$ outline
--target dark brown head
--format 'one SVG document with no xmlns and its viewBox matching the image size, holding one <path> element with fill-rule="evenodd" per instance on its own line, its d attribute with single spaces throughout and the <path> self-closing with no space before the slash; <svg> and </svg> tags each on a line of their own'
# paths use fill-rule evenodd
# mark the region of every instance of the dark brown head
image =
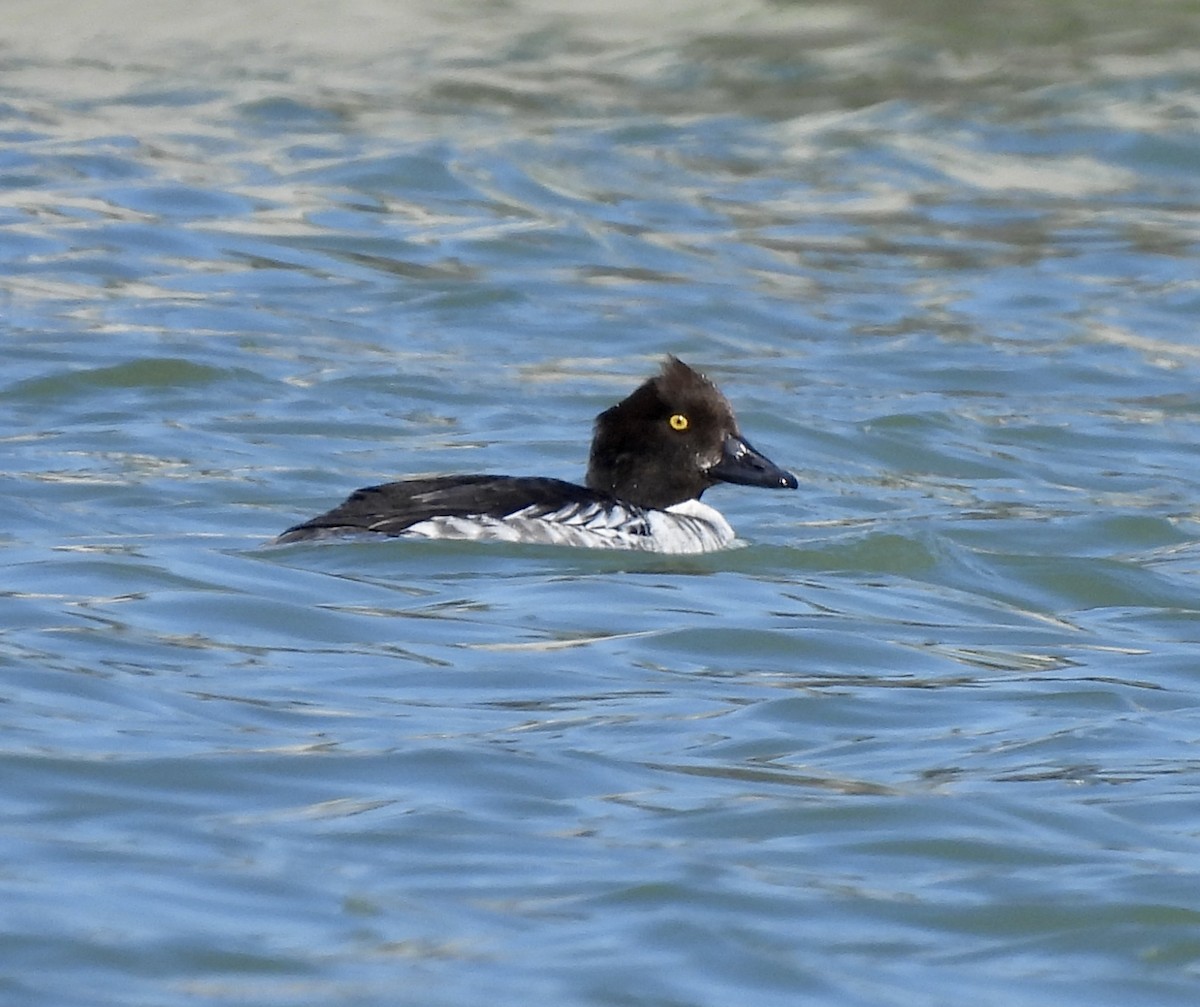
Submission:
<svg viewBox="0 0 1200 1007">
<path fill-rule="evenodd" d="M 586 482 L 589 487 L 631 503 L 661 509 L 697 497 L 718 481 L 777 488 L 796 488 L 797 480 L 751 447 L 741 435 L 730 402 L 711 381 L 673 356 L 668 357 L 659 375 L 646 381 L 625 399 L 599 415 L 595 427 Z"/>
</svg>

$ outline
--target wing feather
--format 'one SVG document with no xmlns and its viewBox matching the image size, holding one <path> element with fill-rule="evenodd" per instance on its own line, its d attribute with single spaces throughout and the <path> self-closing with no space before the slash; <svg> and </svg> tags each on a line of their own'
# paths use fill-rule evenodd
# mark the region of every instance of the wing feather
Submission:
<svg viewBox="0 0 1200 1007">
<path fill-rule="evenodd" d="M 275 540 L 279 544 L 354 532 L 369 532 L 396 537 L 418 523 L 441 518 L 488 518 L 500 521 L 511 518 L 538 519 L 580 526 L 615 527 L 629 523 L 645 525 L 640 508 L 631 508 L 606 495 L 566 481 L 548 478 L 477 475 L 411 479 L 358 489 L 336 508 L 287 530 Z M 629 529 L 635 534 L 646 534 L 645 530 Z"/>
</svg>

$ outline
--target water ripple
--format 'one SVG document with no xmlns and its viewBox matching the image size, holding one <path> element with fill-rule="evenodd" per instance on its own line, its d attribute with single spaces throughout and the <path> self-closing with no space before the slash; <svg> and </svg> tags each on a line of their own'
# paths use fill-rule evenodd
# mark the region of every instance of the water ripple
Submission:
<svg viewBox="0 0 1200 1007">
<path fill-rule="evenodd" d="M 1196 70 L 1190 5 L 881 4 L 466 5 L 323 4 L 139 5 L 103 0 L 63 17 L 57 5 L 19 5 L 0 51 L 0 312 L 3 316 L 0 635 L 4 998 L 15 1004 L 421 1003 L 615 1003 L 908 1005 L 1189 1004 L 1195 1000 L 1196 567 Z M 748 437 L 802 477 L 797 495 L 711 490 L 746 544 L 715 556 L 665 557 L 458 543 L 351 543 L 265 548 L 276 532 L 364 485 L 405 474 L 490 470 L 580 478 L 594 415 L 645 377 L 668 351 L 706 368 L 732 397 Z"/>
</svg>

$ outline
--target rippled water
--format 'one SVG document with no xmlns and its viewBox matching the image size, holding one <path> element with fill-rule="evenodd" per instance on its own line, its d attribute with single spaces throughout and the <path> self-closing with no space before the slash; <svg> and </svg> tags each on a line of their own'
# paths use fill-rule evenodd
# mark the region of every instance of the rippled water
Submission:
<svg viewBox="0 0 1200 1007">
<path fill-rule="evenodd" d="M 0 315 L 3 319 L 0 658 L 0 1000 L 7 1004 L 798 1005 L 1192 1005 L 1200 982 L 1197 371 L 1200 62 L 1191 3 L 620 3 L 586 11 L 565 3 L 50 3 L 12 2 L 0 59 Z M 492 470 L 579 478 L 594 414 L 628 392 L 670 351 L 703 368 L 726 388 L 753 443 L 801 477 L 799 494 L 712 490 L 747 546 L 695 559 L 444 543 L 340 543 L 266 550 L 263 541 L 363 484 L 403 474 Z"/>
</svg>

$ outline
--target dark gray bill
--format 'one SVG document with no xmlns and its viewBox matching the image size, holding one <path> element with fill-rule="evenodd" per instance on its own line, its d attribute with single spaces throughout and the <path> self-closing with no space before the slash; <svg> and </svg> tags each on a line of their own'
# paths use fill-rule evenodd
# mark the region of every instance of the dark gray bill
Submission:
<svg viewBox="0 0 1200 1007">
<path fill-rule="evenodd" d="M 724 441 L 721 461 L 707 471 L 712 478 L 731 483 L 771 488 L 797 488 L 798 484 L 796 477 L 778 466 L 755 449 L 741 436 L 728 435 Z"/>
</svg>

